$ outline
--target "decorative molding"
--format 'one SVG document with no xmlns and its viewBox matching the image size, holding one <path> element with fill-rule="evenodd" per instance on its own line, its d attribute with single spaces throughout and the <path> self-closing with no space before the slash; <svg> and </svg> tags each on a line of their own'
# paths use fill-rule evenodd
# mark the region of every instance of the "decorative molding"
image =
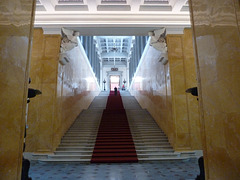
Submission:
<svg viewBox="0 0 240 180">
<path fill-rule="evenodd" d="M 49 27 L 51 28 L 47 27 L 42 27 L 43 31 L 43 34 L 57 34 L 61 35 L 61 27 Z"/>
</svg>

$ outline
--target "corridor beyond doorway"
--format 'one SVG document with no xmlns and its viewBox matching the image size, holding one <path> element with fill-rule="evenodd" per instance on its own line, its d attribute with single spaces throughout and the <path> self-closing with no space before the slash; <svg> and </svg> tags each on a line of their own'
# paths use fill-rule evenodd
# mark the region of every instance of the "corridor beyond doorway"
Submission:
<svg viewBox="0 0 240 180">
<path fill-rule="evenodd" d="M 120 86 L 120 77 L 118 76 L 110 76 L 110 87 L 111 91 L 115 91 L 114 90 L 115 87 L 119 88 Z"/>
</svg>

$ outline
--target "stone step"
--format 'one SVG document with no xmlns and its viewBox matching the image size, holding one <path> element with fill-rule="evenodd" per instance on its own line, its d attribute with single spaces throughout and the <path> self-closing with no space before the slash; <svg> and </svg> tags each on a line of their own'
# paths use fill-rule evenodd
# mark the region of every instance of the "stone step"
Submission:
<svg viewBox="0 0 240 180">
<path fill-rule="evenodd" d="M 95 144 L 95 142 L 86 143 L 78 142 L 62 142 L 60 145 L 60 147 L 67 146 L 87 146 L 85 147 L 90 146 L 94 146 Z M 151 145 L 153 146 L 170 145 L 169 142 L 157 142 L 159 143 L 153 142 L 146 142 L 144 143 L 134 142 L 135 146 L 146 146 Z M 109 144 L 108 142 L 102 142 L 102 144 Z M 112 142 L 109 143 L 111 144 Z M 100 142 L 99 144 L 101 144 Z"/>
<path fill-rule="evenodd" d="M 65 155 L 49 155 L 48 158 L 51 159 L 86 159 L 90 160 L 92 156 L 91 154 L 89 155 L 76 155 L 69 154 Z"/>
<path fill-rule="evenodd" d="M 153 158 L 155 157 L 151 158 L 147 157 L 148 158 L 138 158 L 139 161 L 164 161 L 162 160 L 166 161 L 167 159 L 167 161 L 172 160 L 187 160 L 190 158 L 184 157 L 167 157 Z"/>
<path fill-rule="evenodd" d="M 80 135 L 76 136 L 65 136 L 61 139 L 82 139 L 80 138 L 85 139 L 96 139 L 96 135 Z"/>
<path fill-rule="evenodd" d="M 173 147 L 169 146 L 135 146 L 136 150 L 152 150 L 154 151 L 159 150 L 170 149 Z"/>
<path fill-rule="evenodd" d="M 136 150 L 137 154 L 141 154 L 152 153 L 157 153 L 161 152 L 168 153 L 174 153 L 174 150 L 170 148 L 171 149 L 164 148 L 166 149 L 162 149 L 154 150 L 153 149 L 147 150 Z"/>
<path fill-rule="evenodd" d="M 62 143 L 58 146 L 61 147 L 73 147 L 84 148 L 88 148 L 86 147 L 90 148 L 94 148 L 95 143 L 89 144 L 75 143 Z"/>
<path fill-rule="evenodd" d="M 74 155 L 92 155 L 92 151 L 55 151 L 54 154 L 59 155 L 69 155 L 67 154 Z"/>
<path fill-rule="evenodd" d="M 95 143 L 96 139 L 90 139 L 92 140 L 88 139 L 73 139 L 69 138 L 71 139 L 62 139 L 61 142 L 64 143 L 71 142 L 86 143 Z M 164 142 L 168 142 L 168 139 L 166 138 L 162 138 L 160 139 L 156 139 L 142 140 L 143 139 L 135 140 L 133 138 L 134 142 L 135 143 L 145 143 L 143 142 L 150 143 L 155 143 Z"/>
<path fill-rule="evenodd" d="M 61 143 L 68 143 L 72 142 L 73 144 L 73 142 L 84 143 L 95 143 L 96 140 L 94 139 L 90 140 L 86 139 L 82 140 L 84 139 L 63 139 L 62 138 Z"/>
<path fill-rule="evenodd" d="M 169 157 L 180 157 L 180 154 L 172 153 L 150 153 L 146 154 L 137 154 L 138 158 L 154 158 Z"/>
<path fill-rule="evenodd" d="M 81 132 L 85 133 L 83 132 L 88 133 L 97 133 L 98 131 L 98 129 L 93 129 L 89 131 L 84 131 L 80 130 L 76 131 L 76 130 L 66 132 L 65 135 L 76 135 L 81 134 Z"/>
<path fill-rule="evenodd" d="M 89 151 L 93 151 L 93 147 L 72 147 L 66 146 L 68 147 L 59 147 L 55 150 L 58 151 L 82 151 L 86 150 Z"/>
<path fill-rule="evenodd" d="M 64 159 L 63 158 L 61 159 L 51 159 L 45 158 L 47 159 L 40 159 L 37 161 L 44 162 L 90 162 L 90 159 L 66 159 L 68 158 Z"/>
<path fill-rule="evenodd" d="M 80 130 L 82 129 L 77 130 L 75 129 L 71 130 L 71 129 L 65 133 L 68 134 L 78 134 L 82 132 L 89 132 L 89 133 L 93 132 L 97 132 L 98 130 L 98 128 L 93 128 L 95 129 L 88 129 L 87 131 L 84 129 Z"/>
<path fill-rule="evenodd" d="M 136 140 L 148 140 L 155 139 L 168 138 L 165 136 L 141 136 L 143 137 L 137 136 L 133 136 L 133 139 Z"/>
</svg>

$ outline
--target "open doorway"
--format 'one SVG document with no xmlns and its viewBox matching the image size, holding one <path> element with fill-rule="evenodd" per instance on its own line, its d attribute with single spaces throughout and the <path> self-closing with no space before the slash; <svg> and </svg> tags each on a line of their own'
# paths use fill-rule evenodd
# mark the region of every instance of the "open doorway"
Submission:
<svg viewBox="0 0 240 180">
<path fill-rule="evenodd" d="M 115 76 L 110 76 L 110 90 L 113 91 L 115 87 L 119 88 L 120 84 L 120 76 L 114 75 Z"/>
</svg>

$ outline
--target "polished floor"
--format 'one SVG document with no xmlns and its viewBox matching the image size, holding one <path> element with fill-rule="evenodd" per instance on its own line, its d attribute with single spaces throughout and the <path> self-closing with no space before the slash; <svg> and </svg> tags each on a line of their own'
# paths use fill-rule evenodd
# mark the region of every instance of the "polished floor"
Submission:
<svg viewBox="0 0 240 180">
<path fill-rule="evenodd" d="M 51 162 L 45 163 L 36 161 L 32 161 L 29 173 L 33 180 L 90 180 L 194 180 L 199 173 L 199 167 L 198 169 L 197 159 L 191 159 L 187 161 L 162 161 L 135 163 L 101 164 L 67 163 L 56 163 Z"/>
</svg>

